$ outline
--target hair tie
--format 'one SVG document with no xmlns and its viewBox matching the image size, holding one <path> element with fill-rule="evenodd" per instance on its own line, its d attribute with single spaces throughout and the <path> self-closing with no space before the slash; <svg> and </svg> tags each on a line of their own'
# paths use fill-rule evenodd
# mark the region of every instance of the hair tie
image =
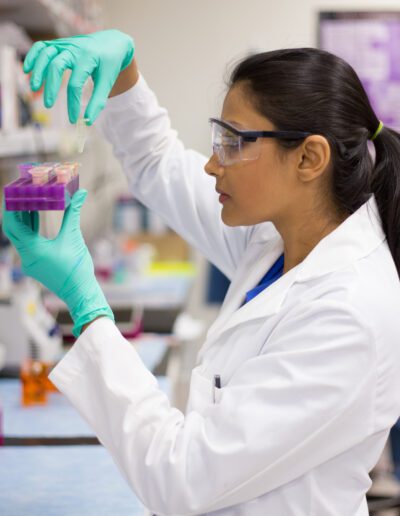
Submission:
<svg viewBox="0 0 400 516">
<path fill-rule="evenodd" d="M 377 129 L 371 138 L 371 141 L 373 141 L 378 137 L 382 130 L 384 126 L 383 122 L 381 120 Z"/>
</svg>

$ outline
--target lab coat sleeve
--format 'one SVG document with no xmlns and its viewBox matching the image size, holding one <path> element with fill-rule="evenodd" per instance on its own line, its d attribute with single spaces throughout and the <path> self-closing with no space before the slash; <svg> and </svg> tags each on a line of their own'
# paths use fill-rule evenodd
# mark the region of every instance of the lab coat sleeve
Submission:
<svg viewBox="0 0 400 516">
<path fill-rule="evenodd" d="M 136 85 L 123 94 L 108 99 L 106 107 L 96 123 L 98 129 L 112 145 L 115 154 L 127 176 L 132 194 L 150 209 L 159 214 L 167 224 L 193 246 L 198 249 L 230 279 L 247 244 L 251 229 L 243 227 L 230 228 L 221 221 L 221 208 L 215 188 L 215 179 L 207 175 L 203 169 L 208 159 L 194 150 L 186 149 L 171 126 L 167 110 L 159 106 L 156 96 L 147 85 L 144 79 L 141 75 Z"/>
<path fill-rule="evenodd" d="M 283 320 L 265 345 L 265 352 L 244 362 L 225 386 L 221 375 L 222 387 L 218 393 L 217 402 L 213 403 L 210 383 L 203 393 L 207 400 L 201 412 L 193 410 L 185 416 L 170 405 L 165 395 L 158 389 L 156 380 L 144 366 L 131 345 L 122 337 L 112 321 L 105 318 L 95 321 L 82 335 L 71 350 L 53 371 L 50 378 L 70 400 L 91 426 L 145 506 L 158 515 L 178 516 L 199 514 L 251 500 L 293 480 L 359 443 L 373 430 L 373 415 L 376 369 L 373 337 L 367 326 L 353 309 L 338 303 L 317 301 L 296 309 L 290 319 Z"/>
</svg>

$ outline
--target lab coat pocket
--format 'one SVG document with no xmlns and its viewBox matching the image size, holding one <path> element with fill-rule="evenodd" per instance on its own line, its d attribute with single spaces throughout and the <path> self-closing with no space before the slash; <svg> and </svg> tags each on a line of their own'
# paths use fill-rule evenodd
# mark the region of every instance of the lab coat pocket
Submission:
<svg viewBox="0 0 400 516">
<path fill-rule="evenodd" d="M 202 412 L 209 406 L 215 403 L 218 403 L 220 399 L 222 389 L 214 387 L 214 378 L 205 376 L 200 372 L 200 368 L 198 367 L 192 371 L 187 409 L 187 413 L 193 411 Z"/>
</svg>

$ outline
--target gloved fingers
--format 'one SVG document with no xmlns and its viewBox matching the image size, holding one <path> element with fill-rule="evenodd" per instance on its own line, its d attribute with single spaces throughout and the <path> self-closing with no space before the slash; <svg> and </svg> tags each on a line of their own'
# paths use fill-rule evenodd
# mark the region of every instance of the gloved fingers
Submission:
<svg viewBox="0 0 400 516">
<path fill-rule="evenodd" d="M 38 212 L 22 211 L 15 212 L 17 221 L 20 223 L 20 229 L 21 229 L 20 233 L 25 232 L 26 238 L 30 239 L 30 243 L 32 243 L 35 237 L 41 238 L 38 232 L 39 220 L 39 216 Z"/>
<path fill-rule="evenodd" d="M 104 109 L 109 94 L 113 86 L 103 73 L 101 75 L 101 69 L 99 69 L 94 80 L 94 85 L 93 92 L 87 107 L 85 113 L 84 117 L 89 119 L 88 125 L 92 125 L 100 113 Z"/>
<path fill-rule="evenodd" d="M 39 212 L 37 211 L 33 211 L 35 212 L 30 212 L 31 214 L 31 227 L 33 232 L 37 234 L 39 234 L 39 224 L 40 226 L 39 217 Z"/>
<path fill-rule="evenodd" d="M 63 74 L 67 68 L 68 69 L 72 68 L 73 64 L 73 55 L 67 50 L 63 50 L 49 63 L 45 77 L 44 100 L 44 104 L 47 108 L 51 108 L 55 103 L 62 81 Z"/>
<path fill-rule="evenodd" d="M 63 236 L 64 234 L 76 230 L 80 231 L 80 217 L 81 209 L 84 203 L 87 196 L 87 191 L 84 189 L 79 189 L 73 196 L 70 204 L 66 211 L 65 211 L 60 231 L 59 236 Z"/>
<path fill-rule="evenodd" d="M 93 61 L 93 65 L 89 65 L 84 68 L 79 66 L 73 69 L 68 85 L 68 113 L 70 122 L 73 124 L 77 121 L 80 113 L 81 107 L 81 102 L 82 90 L 87 80 L 92 73 L 95 67 L 95 63 Z"/>
<path fill-rule="evenodd" d="M 37 91 L 41 88 L 46 71 L 49 64 L 52 60 L 58 53 L 57 47 L 53 45 L 49 45 L 42 49 L 35 61 L 30 81 L 32 91 Z"/>
<path fill-rule="evenodd" d="M 25 58 L 23 65 L 23 69 L 24 73 L 29 73 L 32 69 L 38 56 L 42 50 L 43 49 L 47 46 L 45 42 L 41 41 L 37 41 L 39 42 L 34 43 L 32 47 L 30 49 Z"/>
<path fill-rule="evenodd" d="M 21 219 L 24 224 L 29 228 L 33 231 L 32 232 L 37 234 L 39 231 L 39 213 L 36 211 L 27 211 L 25 212 L 21 212 Z"/>
<path fill-rule="evenodd" d="M 3 231 L 10 241 L 15 245 L 22 241 L 28 245 L 32 242 L 32 238 L 34 234 L 29 224 L 29 227 L 22 218 L 21 212 L 13 211 L 6 211 L 4 208 L 4 200 L 3 203 L 3 222 L 2 227 Z"/>
<path fill-rule="evenodd" d="M 23 211 L 25 212 L 20 212 L 19 215 L 20 220 L 22 221 L 25 226 L 32 229 L 32 221 L 31 216 L 29 211 Z"/>
</svg>

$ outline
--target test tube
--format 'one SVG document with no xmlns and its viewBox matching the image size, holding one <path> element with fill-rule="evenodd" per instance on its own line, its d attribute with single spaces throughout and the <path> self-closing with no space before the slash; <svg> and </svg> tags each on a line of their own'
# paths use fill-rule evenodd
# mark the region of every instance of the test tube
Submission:
<svg viewBox="0 0 400 516">
<path fill-rule="evenodd" d="M 76 177 L 78 175 L 78 171 L 80 164 L 77 162 L 69 161 L 71 162 L 65 162 L 64 161 L 63 166 L 70 167 L 71 171 L 72 177 Z"/>
<path fill-rule="evenodd" d="M 90 119 L 81 117 L 77 119 L 76 128 L 76 133 L 78 152 L 81 154 L 83 151 L 87 136 L 87 123 Z"/>
<path fill-rule="evenodd" d="M 71 180 L 72 176 L 72 167 L 70 166 L 63 165 L 55 168 L 55 172 L 57 179 L 57 183 L 61 183 L 66 184 Z"/>
<path fill-rule="evenodd" d="M 29 171 L 34 167 L 39 165 L 39 162 L 26 162 L 18 165 L 18 169 L 19 167 L 21 177 L 26 178 L 30 178 L 30 176 Z"/>
<path fill-rule="evenodd" d="M 32 178 L 32 184 L 39 185 L 41 185 L 49 181 L 49 175 L 52 169 L 52 167 L 46 166 L 37 166 L 30 169 L 29 172 L 31 174 Z"/>
</svg>

